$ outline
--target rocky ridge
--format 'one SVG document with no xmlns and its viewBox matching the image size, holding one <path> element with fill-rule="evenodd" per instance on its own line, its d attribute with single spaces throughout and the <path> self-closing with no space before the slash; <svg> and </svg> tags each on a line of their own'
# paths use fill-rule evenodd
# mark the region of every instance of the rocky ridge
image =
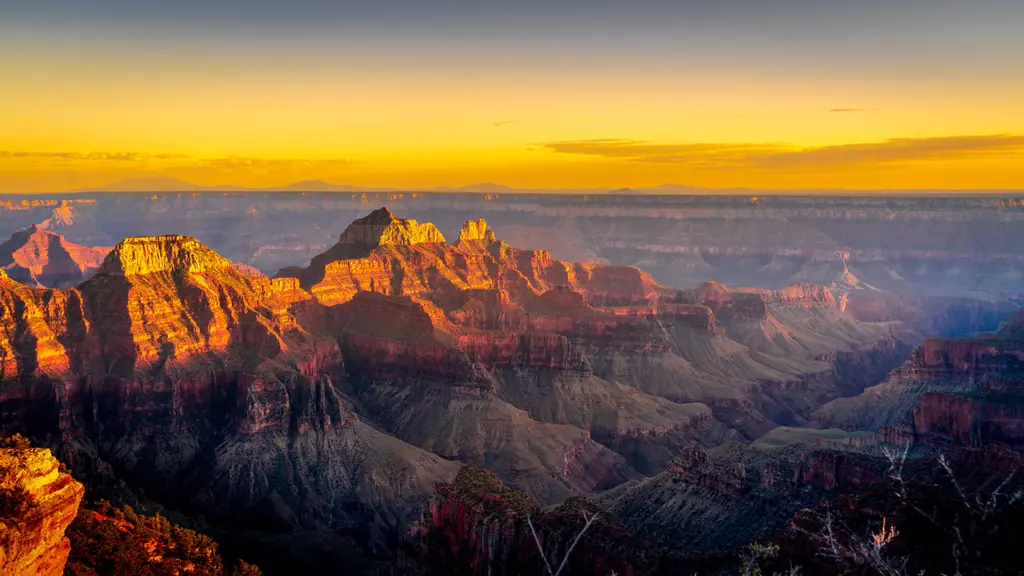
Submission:
<svg viewBox="0 0 1024 576">
<path fill-rule="evenodd" d="M 1018 450 L 1024 449 L 1024 437 L 1020 432 L 1024 417 L 1021 400 L 1024 393 L 1024 316 L 1017 314 L 1005 322 L 998 331 L 960 339 L 929 339 L 915 350 L 904 365 L 892 372 L 888 379 L 855 397 L 836 399 L 815 412 L 814 421 L 821 425 L 853 430 L 880 431 L 887 440 L 937 446 L 966 446 L 978 448 L 989 443 L 1003 444 Z"/>
</svg>

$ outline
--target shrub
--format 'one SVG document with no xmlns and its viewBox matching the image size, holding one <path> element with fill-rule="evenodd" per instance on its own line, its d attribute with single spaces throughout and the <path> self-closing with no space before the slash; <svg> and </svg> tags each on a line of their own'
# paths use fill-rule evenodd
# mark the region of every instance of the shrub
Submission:
<svg viewBox="0 0 1024 576">
<path fill-rule="evenodd" d="M 174 524 L 161 515 L 150 516 L 138 514 L 129 505 L 119 509 L 102 500 L 92 509 L 83 507 L 66 532 L 73 546 L 64 574 L 71 576 L 176 576 L 183 574 L 198 576 L 224 576 L 227 572 L 215 541 L 207 536 Z M 238 576 L 258 576 L 261 572 L 254 566 L 242 561 L 231 574 Z"/>
</svg>

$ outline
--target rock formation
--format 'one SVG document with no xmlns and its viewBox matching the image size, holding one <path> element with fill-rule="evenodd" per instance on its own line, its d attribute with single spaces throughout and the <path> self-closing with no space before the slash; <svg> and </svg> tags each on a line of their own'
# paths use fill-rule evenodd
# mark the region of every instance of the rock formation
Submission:
<svg viewBox="0 0 1024 576">
<path fill-rule="evenodd" d="M 608 510 L 655 544 L 679 551 L 692 558 L 713 556 L 741 548 L 751 541 L 765 537 L 782 526 L 800 509 L 813 505 L 829 494 L 840 493 L 876 484 L 884 478 L 885 467 L 882 460 L 838 443 L 791 444 L 769 449 L 757 446 L 729 445 L 708 452 L 698 447 L 684 451 L 672 461 L 667 470 L 655 476 L 623 485 L 602 495 L 599 502 Z"/>
<path fill-rule="evenodd" d="M 32 287 L 64 288 L 77 284 L 92 275 L 97 269 L 110 248 L 81 246 L 68 241 L 63 237 L 33 224 L 28 229 L 14 233 L 10 239 L 0 245 L 0 268 L 11 278 Z"/>
<path fill-rule="evenodd" d="M 22 432 L 52 446 L 91 486 L 138 491 L 163 505 L 205 517 L 219 526 L 255 528 L 277 536 L 302 531 L 358 531 L 365 549 L 377 553 L 418 514 L 418 503 L 465 464 L 484 465 L 543 505 L 602 491 L 665 470 L 681 450 L 759 436 L 777 426 L 806 424 L 814 408 L 842 394 L 856 394 L 903 360 L 909 343 L 918 337 L 898 322 L 859 322 L 844 310 L 846 300 L 824 286 L 798 285 L 783 290 L 735 289 L 709 283 L 690 290 L 668 289 L 635 267 L 562 262 L 545 251 L 514 248 L 497 239 L 483 220 L 466 222 L 455 243 L 447 243 L 437 228 L 378 210 L 350 224 L 337 242 L 303 268 L 284 269 L 273 279 L 245 272 L 192 237 L 177 235 L 128 238 L 111 250 L 93 277 L 68 290 L 34 290 L 0 277 L 0 367 L 5 387 L 0 402 L 0 432 Z"/>
<path fill-rule="evenodd" d="M 1009 320 L 996 332 L 960 339 L 929 339 L 914 351 L 905 364 L 896 370 L 883 382 L 854 397 L 838 399 L 819 409 L 813 419 L 820 424 L 850 430 L 865 430 L 882 433 L 887 440 L 939 446 L 960 446 L 979 447 L 994 442 L 1024 450 L 1024 436 L 1021 432 L 1024 414 L 1020 399 L 1024 389 L 1024 317 L 1019 314 Z"/>
<path fill-rule="evenodd" d="M 127 236 L 179 233 L 194 236 L 232 261 L 253 265 L 268 274 L 320 253 L 337 242 L 339 225 L 384 205 L 409 218 L 435 223 L 451 239 L 462 222 L 485 215 L 497 236 L 516 246 L 549 250 L 555 259 L 638 266 L 651 274 L 661 284 L 686 288 L 711 280 L 733 285 L 777 289 L 799 282 L 822 283 L 841 293 L 869 293 L 879 290 L 912 295 L 956 295 L 963 298 L 1020 296 L 1024 270 L 1024 252 L 1017 241 L 1024 229 L 1024 207 L 1018 198 L 978 195 L 951 197 L 813 196 L 752 198 L 748 196 L 612 193 L 598 195 L 353 192 L 256 193 L 206 194 L 180 191 L 143 194 L 108 192 L 61 199 L 10 196 L 0 207 L 0 227 L 10 232 L 38 223 L 80 245 L 112 245 Z M 961 334 L 927 334 L 931 336 L 957 336 Z"/>
<path fill-rule="evenodd" d="M 82 485 L 60 469 L 58 462 L 47 449 L 29 448 L 0 448 L 0 570 L 0 574 L 15 576 L 61 576 L 71 548 L 69 541 L 65 536 L 65 530 L 75 517 L 84 493 Z"/>
<path fill-rule="evenodd" d="M 224 259 L 189 237 L 168 236 L 127 239 L 109 254 L 96 275 L 74 289 L 35 291 L 0 277 L 0 320 L 7 328 L 0 349 L 0 366 L 5 377 L 3 432 L 23 432 L 51 445 L 95 487 L 129 479 L 132 486 L 175 506 L 226 522 L 246 518 L 272 530 L 335 525 L 394 526 L 401 518 L 403 500 L 431 491 L 434 483 L 450 478 L 458 466 L 389 437 L 361 421 L 334 383 L 344 378 L 337 343 L 328 335 L 319 336 L 300 327 L 268 279 L 241 274 Z"/>
</svg>

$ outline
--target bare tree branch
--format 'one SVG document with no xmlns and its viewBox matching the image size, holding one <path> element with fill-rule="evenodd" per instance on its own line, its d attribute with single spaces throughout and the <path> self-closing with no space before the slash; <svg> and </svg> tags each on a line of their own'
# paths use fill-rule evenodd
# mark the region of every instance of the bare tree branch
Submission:
<svg viewBox="0 0 1024 576">
<path fill-rule="evenodd" d="M 546 555 L 537 535 L 531 520 L 529 516 L 527 515 L 526 519 L 531 532 L 532 536 L 542 560 L 543 561 L 548 575 L 553 576 L 554 574 L 548 561 Z"/>
<path fill-rule="evenodd" d="M 580 539 L 598 517 L 596 513 L 592 516 L 588 517 L 587 513 L 583 510 L 582 514 L 586 522 L 583 528 L 576 536 L 566 553 L 558 569 L 555 573 L 555 576 L 559 576 L 564 568 L 569 557 Z"/>
</svg>

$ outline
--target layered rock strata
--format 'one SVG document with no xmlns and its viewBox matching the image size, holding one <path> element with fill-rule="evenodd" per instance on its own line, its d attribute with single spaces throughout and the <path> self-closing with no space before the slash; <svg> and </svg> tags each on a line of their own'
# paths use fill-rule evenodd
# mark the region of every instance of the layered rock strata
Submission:
<svg viewBox="0 0 1024 576">
<path fill-rule="evenodd" d="M 287 532 L 299 530 L 360 530 L 368 550 L 381 550 L 387 534 L 415 517 L 415 503 L 464 464 L 485 465 L 541 503 L 553 503 L 663 471 L 683 448 L 757 437 L 780 424 L 801 424 L 822 403 L 866 384 L 846 373 L 881 373 L 902 361 L 904 329 L 896 322 L 859 322 L 844 311 L 844 301 L 827 288 L 802 284 L 785 290 L 737 290 L 710 283 L 693 290 L 670 290 L 637 268 L 561 262 L 542 250 L 518 250 L 498 240 L 483 220 L 468 221 L 455 243 L 447 243 L 435 226 L 404 220 L 382 209 L 352 223 L 334 245 L 304 268 L 286 269 L 272 279 L 244 272 L 193 238 L 179 235 L 129 238 L 113 249 L 92 278 L 66 290 L 34 290 L 0 277 L 1 432 L 23 432 L 49 444 L 93 485 L 127 485 L 168 506 L 202 515 L 223 525 Z"/>
<path fill-rule="evenodd" d="M 75 517 L 84 493 L 84 487 L 61 469 L 58 462 L 47 449 L 20 449 L 0 448 L 0 502 L 4 506 L 0 513 L 0 573 L 12 576 L 58 576 L 62 574 L 70 551 L 70 542 L 65 536 L 65 530 Z"/>
</svg>

